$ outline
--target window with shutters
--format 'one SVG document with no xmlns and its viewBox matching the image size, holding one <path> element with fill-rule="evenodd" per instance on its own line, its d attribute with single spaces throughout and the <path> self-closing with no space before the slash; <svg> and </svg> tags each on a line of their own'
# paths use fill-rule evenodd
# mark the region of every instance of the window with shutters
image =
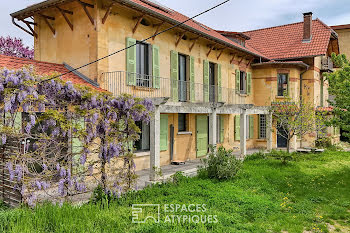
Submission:
<svg viewBox="0 0 350 233">
<path fill-rule="evenodd" d="M 151 46 L 150 45 L 145 43 L 137 42 L 136 47 L 136 85 L 139 86 L 146 87 L 150 87 L 151 85 L 150 74 L 151 76 L 151 60 L 152 62 L 151 55 L 152 54 L 150 51 Z"/>
<path fill-rule="evenodd" d="M 278 90 L 278 96 L 287 96 L 288 94 L 288 74 L 278 74 L 277 82 Z"/>
<path fill-rule="evenodd" d="M 141 131 L 139 140 L 135 141 L 134 144 L 135 147 L 137 152 L 144 151 L 149 151 L 150 149 L 150 125 L 140 121 L 138 122 L 136 122 L 136 124 L 139 128 Z"/>
<path fill-rule="evenodd" d="M 187 114 L 179 113 L 178 116 L 178 132 L 184 132 L 188 131 L 187 128 L 188 130 L 187 125 Z"/>
<path fill-rule="evenodd" d="M 266 115 L 262 114 L 260 114 L 259 117 L 259 139 L 266 139 L 266 128 L 267 130 L 266 123 Z"/>
<path fill-rule="evenodd" d="M 247 79 L 246 72 L 242 71 L 240 71 L 240 81 L 239 90 L 241 94 L 247 94 Z"/>
</svg>

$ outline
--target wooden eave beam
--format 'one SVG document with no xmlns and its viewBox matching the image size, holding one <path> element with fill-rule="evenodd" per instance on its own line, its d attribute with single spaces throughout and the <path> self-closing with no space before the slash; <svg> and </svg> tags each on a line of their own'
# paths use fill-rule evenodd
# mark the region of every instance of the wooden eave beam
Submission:
<svg viewBox="0 0 350 233">
<path fill-rule="evenodd" d="M 50 19 L 51 20 L 55 20 L 55 18 L 50 16 L 42 15 L 44 14 L 39 13 L 39 15 L 43 18 L 45 22 L 48 26 L 52 32 L 54 36 L 56 33 L 56 32 L 53 26 L 52 26 L 48 20 Z"/>
<path fill-rule="evenodd" d="M 26 24 L 29 29 L 32 33 L 34 36 L 35 32 L 33 28 L 32 28 L 28 21 L 22 20 L 21 21 Z"/>
<path fill-rule="evenodd" d="M 78 0 L 78 1 L 82 7 L 89 19 L 92 25 L 96 24 L 94 22 L 94 20 L 93 18 L 87 9 L 87 7 L 94 8 L 94 5 L 87 3 L 83 2 L 80 0 Z"/>
<path fill-rule="evenodd" d="M 232 55 L 232 59 L 230 60 L 230 64 L 232 64 L 233 63 L 236 56 L 236 54 L 230 54 Z"/>
<path fill-rule="evenodd" d="M 240 61 L 239 61 L 238 65 L 240 65 L 245 57 L 243 56 L 242 56 Z"/>
<path fill-rule="evenodd" d="M 62 9 L 61 8 L 57 6 L 56 8 L 57 8 L 64 18 L 67 23 L 73 32 L 73 28 L 74 28 L 72 23 L 70 21 L 66 14 L 70 14 L 73 15 L 73 12 L 71 11 L 66 10 Z"/>
<path fill-rule="evenodd" d="M 222 48 L 218 56 L 217 55 L 217 60 L 219 60 L 219 59 L 223 53 L 226 48 Z"/>
<path fill-rule="evenodd" d="M 26 24 L 35 25 L 36 27 L 37 23 L 29 21 L 24 20 L 20 20 Z"/>
<path fill-rule="evenodd" d="M 159 32 L 160 28 L 165 22 L 163 20 L 162 22 L 158 24 L 154 24 L 153 27 L 156 27 L 156 29 L 153 35 L 154 35 L 152 38 L 152 40 L 155 40 L 156 37 Z"/>
<path fill-rule="evenodd" d="M 253 62 L 254 58 L 251 58 L 246 65 L 248 68 L 252 62 Z"/>
<path fill-rule="evenodd" d="M 104 16 L 102 19 L 102 23 L 103 25 L 106 21 L 109 15 L 112 8 L 115 4 L 115 2 L 112 2 L 108 7 Z"/>
<path fill-rule="evenodd" d="M 137 22 L 134 27 L 132 31 L 134 33 L 135 33 L 139 25 L 143 19 L 145 15 L 144 13 L 143 15 L 142 15 L 138 17 L 134 17 L 134 19 L 138 19 Z"/>
<path fill-rule="evenodd" d="M 189 48 L 190 53 L 191 52 L 193 48 L 194 47 L 196 42 L 197 42 L 200 37 L 199 36 L 190 40 L 194 41 L 193 42 Z"/>
<path fill-rule="evenodd" d="M 38 37 L 37 33 L 29 31 L 20 25 L 16 22 L 14 17 L 12 17 L 12 23 L 19 28 L 25 32 L 36 38 Z"/>
<path fill-rule="evenodd" d="M 209 56 L 211 52 L 214 48 L 217 43 L 216 43 L 212 45 L 211 45 L 209 50 L 207 54 L 207 58 Z"/>
<path fill-rule="evenodd" d="M 178 38 L 175 44 L 175 47 L 177 47 L 181 40 L 184 36 L 186 32 L 187 31 L 185 31 L 181 33 Z"/>
</svg>

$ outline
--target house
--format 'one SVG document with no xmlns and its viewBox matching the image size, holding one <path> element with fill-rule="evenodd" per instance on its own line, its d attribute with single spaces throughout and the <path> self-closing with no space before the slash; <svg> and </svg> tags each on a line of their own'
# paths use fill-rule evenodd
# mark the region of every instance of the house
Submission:
<svg viewBox="0 0 350 233">
<path fill-rule="evenodd" d="M 338 35 L 339 44 L 340 48 L 340 54 L 345 54 L 349 60 L 350 56 L 350 24 L 345 24 L 347 25 L 341 25 L 331 26 L 331 27 Z"/>
<path fill-rule="evenodd" d="M 296 100 L 302 98 L 306 101 L 310 101 L 316 106 L 328 106 L 327 82 L 322 78 L 322 72 L 332 72 L 331 52 L 339 53 L 337 33 L 319 19 L 313 20 L 312 13 L 305 13 L 302 22 L 274 27 L 244 32 L 232 32 L 215 30 L 194 20 L 190 20 L 174 29 L 156 36 L 145 42 L 140 41 L 190 18 L 151 0 L 49 0 L 28 7 L 12 14 L 13 23 L 34 37 L 35 59 L 42 61 L 58 63 L 68 62 L 72 67 L 78 67 L 131 45 L 135 46 L 79 70 L 83 74 L 114 94 L 128 93 L 140 97 L 152 98 L 156 106 L 154 117 L 149 125 L 139 123 L 142 132 L 140 141 L 135 142 L 137 169 L 150 168 L 150 180 L 157 179 L 156 168 L 170 163 L 191 160 L 205 156 L 208 150 L 208 145 L 222 145 L 228 148 L 239 148 L 241 156 L 245 156 L 248 149 L 286 147 L 286 141 L 270 129 L 272 118 L 267 108 L 273 100 L 285 98 L 286 93 Z M 316 135 L 311 135 L 302 139 L 293 138 L 292 147 L 313 145 Z"/>
</svg>

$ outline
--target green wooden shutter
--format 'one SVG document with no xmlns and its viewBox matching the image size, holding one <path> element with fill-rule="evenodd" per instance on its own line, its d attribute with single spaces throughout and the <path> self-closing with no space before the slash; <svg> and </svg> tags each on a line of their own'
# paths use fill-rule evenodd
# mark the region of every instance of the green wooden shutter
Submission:
<svg viewBox="0 0 350 233">
<path fill-rule="evenodd" d="M 160 88 L 160 63 L 159 50 L 159 46 L 155 45 L 153 45 L 152 48 L 152 58 L 153 64 L 152 62 L 153 76 L 153 87 L 156 88 Z"/>
<path fill-rule="evenodd" d="M 209 102 L 209 61 L 207 60 L 203 60 L 203 101 L 205 102 Z"/>
<path fill-rule="evenodd" d="M 177 102 L 178 100 L 178 52 L 174 51 L 171 51 L 171 59 L 170 57 L 171 63 L 171 87 L 172 93 L 171 93 L 173 102 Z"/>
<path fill-rule="evenodd" d="M 221 64 L 217 64 L 217 77 L 218 93 L 217 91 L 218 96 L 217 98 L 218 102 L 222 102 L 222 79 Z"/>
<path fill-rule="evenodd" d="M 240 140 L 240 115 L 236 115 L 235 118 L 235 133 L 234 131 L 235 135 L 235 140 L 238 141 Z"/>
<path fill-rule="evenodd" d="M 192 56 L 190 56 L 190 68 L 189 66 L 190 74 L 190 101 L 193 102 L 195 101 L 195 58 Z"/>
<path fill-rule="evenodd" d="M 252 115 L 250 116 L 249 117 L 249 138 L 251 138 L 251 140 L 254 136 L 254 116 Z"/>
<path fill-rule="evenodd" d="M 205 115 L 197 115 L 196 118 L 196 143 L 197 157 L 205 156 L 207 154 L 208 150 L 208 117 Z"/>
<path fill-rule="evenodd" d="M 161 114 L 160 117 L 160 150 L 163 151 L 167 151 L 168 149 L 168 115 L 166 114 Z"/>
<path fill-rule="evenodd" d="M 223 143 L 224 141 L 224 116 L 220 116 L 220 142 Z"/>
<path fill-rule="evenodd" d="M 127 37 L 126 40 L 126 46 L 129 47 L 130 45 L 131 47 L 126 50 L 126 66 L 127 76 L 126 74 L 127 81 L 127 85 L 136 85 L 136 47 L 137 46 L 131 46 L 134 45 L 136 44 L 136 40 L 132 38 Z"/>
<path fill-rule="evenodd" d="M 236 79 L 235 82 L 236 80 L 235 85 L 236 93 L 239 94 L 240 92 L 240 72 L 237 68 L 235 72 Z"/>
<path fill-rule="evenodd" d="M 252 84 L 252 79 L 251 74 L 249 71 L 247 74 L 247 94 L 250 95 L 251 94 Z"/>
</svg>

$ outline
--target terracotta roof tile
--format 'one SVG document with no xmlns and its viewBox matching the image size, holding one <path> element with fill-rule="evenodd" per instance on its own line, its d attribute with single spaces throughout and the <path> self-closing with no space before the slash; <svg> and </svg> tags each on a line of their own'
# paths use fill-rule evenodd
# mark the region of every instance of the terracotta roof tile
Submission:
<svg viewBox="0 0 350 233">
<path fill-rule="evenodd" d="M 326 54 L 332 31 L 333 30 L 318 19 L 312 21 L 312 37 L 311 42 L 302 42 L 303 36 L 303 22 L 267 28 L 244 32 L 244 34 L 248 35 L 251 39 L 245 42 L 247 44 L 266 56 L 272 59 L 286 59 L 320 55 Z"/>
<path fill-rule="evenodd" d="M 5 67 L 8 69 L 20 69 L 25 66 L 33 66 L 35 70 L 38 74 L 48 74 L 46 75 L 52 74 L 56 72 L 60 74 L 68 72 L 69 70 L 65 68 L 63 64 L 52 63 L 33 60 L 21 58 L 14 57 L 2 55 L 0 55 L 0 68 Z M 99 91 L 106 91 L 102 89 L 93 85 L 92 85 L 83 79 L 76 75 L 72 73 L 70 73 L 63 76 L 62 75 L 62 79 L 66 81 L 70 81 L 74 84 L 78 84 L 87 86 Z"/>
</svg>

